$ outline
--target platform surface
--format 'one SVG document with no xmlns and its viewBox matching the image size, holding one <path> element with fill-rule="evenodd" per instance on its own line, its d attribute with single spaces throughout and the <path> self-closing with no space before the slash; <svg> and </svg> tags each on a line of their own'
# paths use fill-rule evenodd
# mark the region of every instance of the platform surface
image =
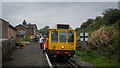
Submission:
<svg viewBox="0 0 120 68">
<path fill-rule="evenodd" d="M 45 55 L 43 53 L 43 49 L 40 49 L 40 47 L 39 43 L 30 43 L 26 45 L 26 47 L 25 45 L 23 49 L 16 49 L 12 52 L 11 56 L 10 56 L 8 61 L 3 62 L 2 66 L 39 66 L 43 67 L 41 66 L 48 67 L 48 65 Z"/>
</svg>

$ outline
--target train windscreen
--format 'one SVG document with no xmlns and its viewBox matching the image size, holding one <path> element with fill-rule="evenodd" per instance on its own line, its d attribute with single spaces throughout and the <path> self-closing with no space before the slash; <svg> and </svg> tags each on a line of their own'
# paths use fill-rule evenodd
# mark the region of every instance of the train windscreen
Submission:
<svg viewBox="0 0 120 68">
<path fill-rule="evenodd" d="M 66 42 L 66 32 L 64 31 L 60 31 L 60 42 Z"/>
<path fill-rule="evenodd" d="M 74 32 L 68 32 L 68 42 L 74 42 Z"/>
<path fill-rule="evenodd" d="M 58 42 L 58 31 L 52 31 L 51 34 L 51 42 Z"/>
</svg>

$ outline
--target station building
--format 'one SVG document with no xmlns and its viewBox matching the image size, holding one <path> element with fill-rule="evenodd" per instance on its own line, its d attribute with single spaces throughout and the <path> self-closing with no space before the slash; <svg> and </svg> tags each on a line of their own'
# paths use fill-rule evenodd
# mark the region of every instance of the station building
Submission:
<svg viewBox="0 0 120 68">
<path fill-rule="evenodd" d="M 16 38 L 16 35 L 17 29 L 16 29 L 8 22 L 0 18 L 0 29 L 1 27 L 0 39 L 5 39 Z"/>
<path fill-rule="evenodd" d="M 15 27 L 17 30 L 17 38 L 21 39 L 26 37 L 30 38 L 31 34 L 32 35 L 34 36 L 36 33 L 37 28 L 36 24 L 27 23 L 29 24 L 27 24 L 25 20 L 24 20 L 22 24 L 20 24 Z"/>
</svg>

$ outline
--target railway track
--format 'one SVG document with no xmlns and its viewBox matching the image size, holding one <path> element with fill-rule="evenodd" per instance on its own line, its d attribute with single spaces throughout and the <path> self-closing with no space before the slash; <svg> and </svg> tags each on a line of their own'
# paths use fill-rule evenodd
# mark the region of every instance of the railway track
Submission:
<svg viewBox="0 0 120 68">
<path fill-rule="evenodd" d="M 65 61 L 60 60 L 54 61 L 56 60 L 51 60 L 51 61 L 53 68 L 81 68 L 81 67 L 71 60 Z"/>
<path fill-rule="evenodd" d="M 73 61 L 70 59 L 67 61 L 57 59 L 59 60 L 55 59 L 53 59 L 49 57 L 48 56 L 46 52 L 45 53 L 49 66 L 51 67 L 49 68 L 83 68 L 81 66 L 77 64 Z M 44 46 L 44 51 L 45 49 L 45 44 Z"/>
<path fill-rule="evenodd" d="M 78 58 L 75 56 L 72 58 L 71 58 L 67 61 L 62 60 L 58 59 L 53 58 L 55 59 L 51 58 L 48 57 L 48 63 L 50 68 L 89 68 L 87 67 L 92 68 L 94 68 L 93 65 L 90 64 L 82 61 Z"/>
</svg>

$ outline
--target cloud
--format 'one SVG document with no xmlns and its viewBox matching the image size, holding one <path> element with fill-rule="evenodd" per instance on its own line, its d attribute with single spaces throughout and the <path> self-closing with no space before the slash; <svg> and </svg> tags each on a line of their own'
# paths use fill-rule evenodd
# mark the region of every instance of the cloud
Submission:
<svg viewBox="0 0 120 68">
<path fill-rule="evenodd" d="M 2 4 L 1 0 L 0 1 L 0 17 L 2 17 Z"/>
<path fill-rule="evenodd" d="M 3 13 L 1 14 L 3 14 L 3 18 L 8 21 L 13 25 L 15 26 L 23 22 L 23 20 L 27 20 L 28 23 L 33 23 L 37 24 L 38 28 L 42 28 L 47 25 L 52 26 L 58 23 L 65 23 L 69 24 L 74 28 L 78 27 L 79 26 L 85 21 L 89 18 L 94 18 L 99 15 L 101 15 L 104 10 L 104 9 L 113 8 L 117 8 L 117 2 L 3 2 L 2 9 Z"/>
</svg>

